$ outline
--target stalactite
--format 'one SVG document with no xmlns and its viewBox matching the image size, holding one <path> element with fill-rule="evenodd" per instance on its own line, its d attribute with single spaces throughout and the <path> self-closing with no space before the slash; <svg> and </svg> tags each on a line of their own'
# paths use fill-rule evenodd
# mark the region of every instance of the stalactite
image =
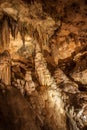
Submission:
<svg viewBox="0 0 87 130">
<path fill-rule="evenodd" d="M 36 28 L 33 35 L 35 40 L 36 38 L 39 42 L 39 35 L 37 30 Z"/>
<path fill-rule="evenodd" d="M 40 36 L 39 32 L 40 33 L 36 28 L 34 34 L 35 35 L 34 37 L 38 42 L 39 46 L 40 46 L 42 52 L 42 41 L 40 37 Z"/>
<path fill-rule="evenodd" d="M 18 26 L 19 30 L 23 43 L 23 47 L 25 47 L 25 36 L 28 32 L 27 28 L 25 24 L 26 23 L 21 23 L 19 22 Z"/>
<path fill-rule="evenodd" d="M 4 51 L 5 50 L 8 49 L 10 41 L 10 32 L 13 38 L 14 36 L 14 40 L 15 39 L 17 35 L 19 30 L 18 25 L 18 21 L 15 21 L 14 19 L 7 15 L 4 15 L 2 20 L 1 21 L 0 25 L 1 23 L 1 33 L 0 31 L 1 35 L 1 49 L 2 47 Z M 23 40 L 24 40 L 24 39 L 23 38 Z"/>
<path fill-rule="evenodd" d="M 2 24 L 0 20 L 0 49 L 2 49 Z"/>
<path fill-rule="evenodd" d="M 18 25 L 17 21 L 16 21 L 12 18 L 9 16 L 9 25 L 11 32 L 12 37 L 14 37 L 14 39 L 15 39 L 18 33 Z"/>
<path fill-rule="evenodd" d="M 31 36 L 29 37 L 33 37 L 34 39 L 35 30 L 32 24 L 29 24 L 28 27 L 28 32 L 27 33 Z"/>
<path fill-rule="evenodd" d="M 16 23 L 14 26 L 14 39 L 15 39 L 18 33 L 18 27 Z"/>
<path fill-rule="evenodd" d="M 6 48 L 7 50 L 10 42 L 10 28 L 9 30 L 8 20 L 6 16 L 5 16 L 2 21 L 2 37 L 1 35 L 2 40 L 2 44 L 4 51 Z"/>
</svg>

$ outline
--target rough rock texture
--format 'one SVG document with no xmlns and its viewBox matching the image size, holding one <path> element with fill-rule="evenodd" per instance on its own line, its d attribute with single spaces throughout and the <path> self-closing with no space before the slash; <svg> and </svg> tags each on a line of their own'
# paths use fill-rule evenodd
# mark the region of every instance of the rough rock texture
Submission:
<svg viewBox="0 0 87 130">
<path fill-rule="evenodd" d="M 37 0 L 33 1 L 23 0 L 1 0 L 0 3 L 0 80 L 1 78 L 0 85 L 0 120 L 1 130 L 9 129 L 20 130 L 56 130 L 87 130 L 87 67 L 87 18 L 87 4 L 86 0 L 61 0 L 49 0 Z M 7 86 L 10 82 L 12 86 Z M 4 70 L 2 69 L 4 66 Z"/>
<path fill-rule="evenodd" d="M 0 84 L 0 123 L 1 121 L 0 126 L 0 130 L 7 130 L 5 129 L 12 130 L 12 129 L 16 130 L 20 129 L 21 130 L 40 130 L 40 129 L 35 122 L 34 116 L 29 104 L 23 97 L 20 93 L 16 88 L 12 88 L 10 85 L 8 89 L 7 89 L 3 87 L 7 87 L 2 85 L 4 84 Z"/>
<path fill-rule="evenodd" d="M 10 55 L 8 51 L 4 51 L 0 56 L 0 79 L 3 83 L 7 85 L 11 85 L 11 59 Z"/>
</svg>

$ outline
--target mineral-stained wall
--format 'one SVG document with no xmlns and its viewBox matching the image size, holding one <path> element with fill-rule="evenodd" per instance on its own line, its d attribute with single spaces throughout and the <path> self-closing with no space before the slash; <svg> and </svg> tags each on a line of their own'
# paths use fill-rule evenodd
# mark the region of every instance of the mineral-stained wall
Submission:
<svg viewBox="0 0 87 130">
<path fill-rule="evenodd" d="M 57 1 L 49 0 L 37 0 L 33 1 L 23 0 L 1 0 L 0 3 L 0 129 L 3 130 L 66 130 L 86 130 L 87 128 L 87 65 L 87 5 L 86 0 L 55 0 Z"/>
</svg>

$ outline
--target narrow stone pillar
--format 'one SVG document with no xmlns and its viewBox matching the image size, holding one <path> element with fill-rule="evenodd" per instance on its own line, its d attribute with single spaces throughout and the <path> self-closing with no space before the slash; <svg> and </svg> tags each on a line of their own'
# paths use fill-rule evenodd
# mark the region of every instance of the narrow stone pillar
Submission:
<svg viewBox="0 0 87 130">
<path fill-rule="evenodd" d="M 35 92 L 35 85 L 32 79 L 31 71 L 27 71 L 25 75 L 25 79 L 26 83 L 25 84 L 25 90 L 27 94 L 31 94 L 34 90 Z"/>
<path fill-rule="evenodd" d="M 0 80 L 6 85 L 11 85 L 11 60 L 9 52 L 5 50 L 4 52 L 0 54 Z"/>
</svg>

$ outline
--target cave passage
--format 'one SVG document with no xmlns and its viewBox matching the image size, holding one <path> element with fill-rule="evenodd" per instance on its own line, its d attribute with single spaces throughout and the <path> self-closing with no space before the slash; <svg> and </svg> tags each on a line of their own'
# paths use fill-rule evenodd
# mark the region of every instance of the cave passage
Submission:
<svg viewBox="0 0 87 130">
<path fill-rule="evenodd" d="M 0 3 L 0 130 L 87 130 L 87 5 L 86 0 L 55 0 L 57 1 L 51 0 L 29 0 L 1 0 Z"/>
</svg>

